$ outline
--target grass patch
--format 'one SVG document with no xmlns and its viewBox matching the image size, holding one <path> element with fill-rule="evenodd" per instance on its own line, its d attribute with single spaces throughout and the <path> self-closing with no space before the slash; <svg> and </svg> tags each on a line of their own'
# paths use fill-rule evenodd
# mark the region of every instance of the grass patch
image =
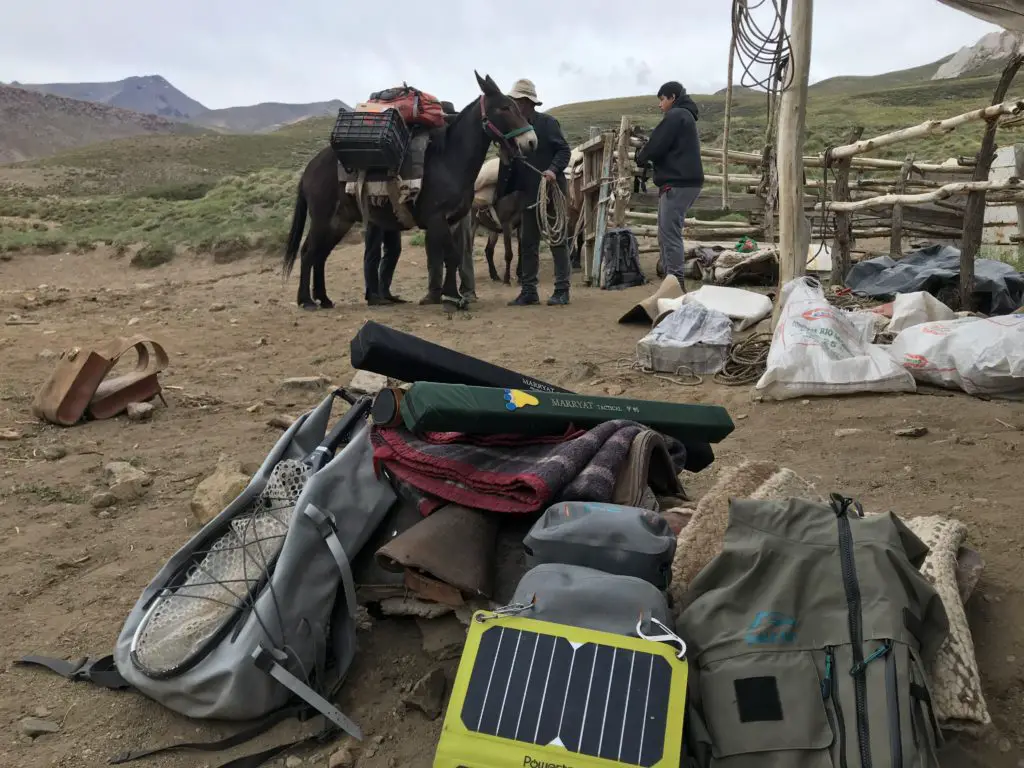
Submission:
<svg viewBox="0 0 1024 768">
<path fill-rule="evenodd" d="M 157 267 L 172 261 L 175 255 L 174 247 L 166 243 L 148 243 L 138 250 L 131 258 L 130 263 L 133 267 L 148 269 Z"/>
<path fill-rule="evenodd" d="M 411 236 L 409 242 L 410 245 L 420 247 L 425 247 L 425 234 L 419 231 L 415 231 Z"/>
</svg>

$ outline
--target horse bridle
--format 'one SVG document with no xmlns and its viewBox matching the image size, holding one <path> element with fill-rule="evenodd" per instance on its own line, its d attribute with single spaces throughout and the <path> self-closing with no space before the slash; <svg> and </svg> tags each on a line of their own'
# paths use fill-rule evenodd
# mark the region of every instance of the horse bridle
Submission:
<svg viewBox="0 0 1024 768">
<path fill-rule="evenodd" d="M 481 95 L 480 100 L 480 110 L 482 123 L 484 132 L 513 157 L 521 153 L 516 145 L 512 143 L 511 139 L 534 130 L 532 125 L 528 124 L 504 133 L 487 117 L 485 96 Z"/>
</svg>

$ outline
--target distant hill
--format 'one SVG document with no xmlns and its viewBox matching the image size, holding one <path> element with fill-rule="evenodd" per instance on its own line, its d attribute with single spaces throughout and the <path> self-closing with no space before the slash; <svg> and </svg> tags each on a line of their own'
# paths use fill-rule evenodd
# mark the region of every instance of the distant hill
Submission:
<svg viewBox="0 0 1024 768">
<path fill-rule="evenodd" d="M 45 156 L 92 143 L 149 134 L 194 134 L 202 132 L 200 128 L 153 115 L 0 84 L 0 164 Z"/>
<path fill-rule="evenodd" d="M 245 133 L 259 133 L 274 130 L 307 118 L 336 114 L 339 108 L 351 109 L 339 100 L 306 104 L 267 102 L 249 106 L 242 106 L 219 109 L 210 109 L 182 92 L 159 74 L 126 78 L 117 82 L 29 84 L 11 83 L 24 89 L 102 104 L 187 122 L 221 131 Z"/>
<path fill-rule="evenodd" d="M 89 101 L 167 118 L 188 120 L 208 111 L 205 106 L 189 97 L 159 75 L 129 77 L 116 82 L 92 83 L 16 84 L 22 88 L 69 98 Z"/>
<path fill-rule="evenodd" d="M 249 106 L 209 110 L 195 117 L 190 121 L 196 124 L 215 129 L 243 133 L 261 133 L 275 130 L 311 117 L 335 116 L 340 109 L 351 110 L 350 106 L 339 100 L 306 104 L 293 104 L 270 102 Z"/>
</svg>

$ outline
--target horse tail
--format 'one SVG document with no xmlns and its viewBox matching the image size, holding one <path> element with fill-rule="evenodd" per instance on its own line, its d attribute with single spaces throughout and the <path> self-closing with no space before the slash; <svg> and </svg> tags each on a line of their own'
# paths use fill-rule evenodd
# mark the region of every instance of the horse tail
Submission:
<svg viewBox="0 0 1024 768">
<path fill-rule="evenodd" d="M 307 203 L 300 180 L 297 192 L 297 197 L 290 231 L 283 262 L 285 276 L 289 277 L 293 267 L 299 251 L 307 214 Z"/>
</svg>

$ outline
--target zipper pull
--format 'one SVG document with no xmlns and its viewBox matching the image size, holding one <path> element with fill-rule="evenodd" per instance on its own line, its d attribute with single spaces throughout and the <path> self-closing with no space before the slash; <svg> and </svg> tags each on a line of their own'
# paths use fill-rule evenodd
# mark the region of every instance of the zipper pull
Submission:
<svg viewBox="0 0 1024 768">
<path fill-rule="evenodd" d="M 872 662 L 886 655 L 892 648 L 892 641 L 887 641 L 861 662 L 854 665 L 850 673 L 852 677 L 860 673 Z"/>
<path fill-rule="evenodd" d="M 830 648 L 826 648 L 825 678 L 821 683 L 822 700 L 827 700 L 831 698 L 832 684 L 833 656 L 833 650 Z"/>
</svg>

